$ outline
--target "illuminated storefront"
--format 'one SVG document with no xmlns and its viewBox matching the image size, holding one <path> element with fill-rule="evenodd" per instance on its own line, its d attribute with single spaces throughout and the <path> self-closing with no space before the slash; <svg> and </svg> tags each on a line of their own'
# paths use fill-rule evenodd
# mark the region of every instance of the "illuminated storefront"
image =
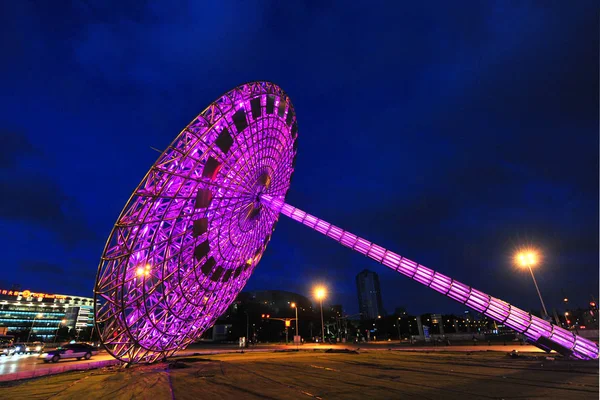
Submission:
<svg viewBox="0 0 600 400">
<path fill-rule="evenodd" d="M 93 304 L 93 298 L 77 296 L 45 293 L 26 290 L 9 290 L 0 288 L 0 327 L 7 328 L 9 335 L 21 336 L 25 332 L 31 332 L 30 340 L 53 341 L 59 328 L 66 327 L 80 332 L 85 329 L 88 333 L 92 327 L 94 311 Z"/>
</svg>

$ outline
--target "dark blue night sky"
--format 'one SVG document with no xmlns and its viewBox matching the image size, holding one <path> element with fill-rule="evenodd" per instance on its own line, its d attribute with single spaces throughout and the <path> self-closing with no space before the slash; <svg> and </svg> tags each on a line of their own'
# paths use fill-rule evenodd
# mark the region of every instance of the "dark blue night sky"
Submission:
<svg viewBox="0 0 600 400">
<path fill-rule="evenodd" d="M 193 117 L 224 92 L 251 80 L 272 80 L 288 92 L 296 109 L 300 131 L 299 154 L 288 202 L 419 262 L 523 308 L 540 309 L 529 273 L 512 266 L 512 254 L 523 244 L 541 248 L 545 257 L 536 275 L 548 307 L 559 307 L 564 295 L 581 306 L 598 294 L 599 237 L 598 232 L 598 7 L 595 1 L 559 2 L 510 1 L 416 2 L 284 1 L 175 2 L 119 2 L 85 1 L 37 2 L 4 0 L 0 6 L 0 140 L 0 217 L 2 257 L 0 288 L 16 284 L 32 290 L 90 295 L 105 240 L 127 198 L 159 155 L 149 147 L 164 148 Z M 292 221 L 281 218 L 272 241 L 246 289 L 283 289 L 308 294 L 313 282 L 325 282 L 332 292 L 331 302 L 343 304 L 346 312 L 357 312 L 355 275 L 366 267 L 380 273 L 384 305 L 389 313 L 402 304 L 411 312 L 461 312 L 462 306 Z"/>
</svg>

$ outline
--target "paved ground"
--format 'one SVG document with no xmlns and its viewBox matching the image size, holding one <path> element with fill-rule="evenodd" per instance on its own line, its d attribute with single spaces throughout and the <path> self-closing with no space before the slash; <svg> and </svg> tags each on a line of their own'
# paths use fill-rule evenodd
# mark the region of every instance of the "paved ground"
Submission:
<svg viewBox="0 0 600 400">
<path fill-rule="evenodd" d="M 38 359 L 38 355 L 15 355 L 6 357 L 7 356 L 0 357 L 0 377 L 3 375 L 27 371 L 56 368 L 62 365 L 82 365 L 88 363 L 88 361 L 84 360 L 79 361 L 74 359 L 63 360 L 57 364 L 49 363 L 45 363 L 41 360 Z M 96 361 L 112 359 L 106 352 L 102 352 L 98 355 L 92 357 L 91 361 Z"/>
<path fill-rule="evenodd" d="M 32 371 L 36 371 L 36 376 L 43 374 L 48 374 L 53 370 L 62 372 L 66 366 L 75 365 L 81 366 L 98 361 L 112 360 L 111 356 L 104 351 L 93 357 L 90 361 L 70 359 L 63 360 L 56 364 L 44 362 L 38 359 L 37 355 L 20 355 L 0 357 L 0 381 L 7 379 L 15 379 L 5 375 Z M 384 350 L 391 348 L 395 350 L 410 351 L 417 349 L 428 351 L 484 351 L 491 350 L 505 352 L 514 349 L 521 351 L 538 352 L 542 351 L 533 346 L 510 346 L 496 345 L 490 346 L 486 344 L 475 346 L 427 346 L 413 347 L 406 344 L 400 345 L 396 342 L 376 342 L 357 344 L 343 344 L 333 345 L 305 344 L 298 347 L 298 349 L 307 350 L 329 348 L 344 348 L 357 349 Z M 239 351 L 238 347 L 234 345 L 194 344 L 178 355 L 189 355 L 195 353 L 207 354 Z M 267 351 L 288 349 L 297 347 L 293 345 L 271 344 L 264 344 L 251 347 L 245 350 L 250 352 L 259 351 Z"/>
<path fill-rule="evenodd" d="M 241 399 L 334 399 L 339 398 L 398 399 L 508 399 L 512 398 L 581 399 L 597 399 L 599 391 L 598 382 L 598 362 L 547 360 L 545 355 L 533 353 L 513 359 L 501 352 L 422 352 L 362 349 L 358 354 L 327 353 L 322 350 L 311 350 L 296 352 L 253 352 L 187 357 L 180 358 L 181 368 L 164 364 L 126 368 L 113 367 L 89 371 L 68 373 L 26 381 L 5 383 L 0 386 L 0 399 L 78 399 L 83 398 L 116 399 L 196 399 L 200 398 Z"/>
</svg>

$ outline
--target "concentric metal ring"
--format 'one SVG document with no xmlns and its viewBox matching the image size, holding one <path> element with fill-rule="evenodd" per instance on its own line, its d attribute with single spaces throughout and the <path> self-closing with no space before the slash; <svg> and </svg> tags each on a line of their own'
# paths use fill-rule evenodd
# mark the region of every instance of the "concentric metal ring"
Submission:
<svg viewBox="0 0 600 400">
<path fill-rule="evenodd" d="M 277 214 L 260 204 L 259 195 L 264 194 L 284 199 L 289 187 L 296 154 L 297 124 L 293 107 L 286 94 L 277 86 L 268 82 L 252 82 L 233 89 L 211 104 L 186 127 L 162 154 L 146 175 L 127 203 L 110 235 L 99 266 L 95 287 L 96 308 L 96 325 L 104 345 L 113 356 L 125 362 L 150 362 L 169 356 L 200 337 L 230 305 L 244 286 L 262 256 L 278 218 Z"/>
</svg>

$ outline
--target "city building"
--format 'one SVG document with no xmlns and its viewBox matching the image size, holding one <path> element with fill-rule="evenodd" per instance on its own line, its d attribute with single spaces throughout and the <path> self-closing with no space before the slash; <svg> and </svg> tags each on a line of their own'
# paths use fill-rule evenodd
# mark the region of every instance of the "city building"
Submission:
<svg viewBox="0 0 600 400">
<path fill-rule="evenodd" d="M 298 326 L 300 335 L 304 337 L 312 337 L 313 321 L 320 321 L 320 314 L 314 311 L 311 300 L 300 294 L 279 290 L 258 290 L 239 293 L 235 300 L 219 318 L 211 330 L 203 338 L 207 340 L 220 341 L 235 341 L 242 337 L 247 337 L 250 343 L 261 342 L 285 341 L 285 336 L 286 326 L 284 322 L 286 318 L 293 319 L 297 314 L 300 321 Z M 291 322 L 288 332 L 290 339 L 296 334 L 296 324 Z M 292 307 L 293 303 L 297 308 Z"/>
<path fill-rule="evenodd" d="M 299 311 L 312 311 L 312 302 L 306 297 L 296 293 L 280 290 L 263 290 L 259 291 L 241 292 L 238 296 L 237 300 L 250 303 L 257 303 L 266 306 L 272 314 L 277 315 L 282 313 L 286 315 L 290 312 L 291 303 L 295 303 L 299 306 Z"/>
<path fill-rule="evenodd" d="M 334 318 L 339 318 L 343 317 L 343 306 L 338 304 L 339 305 L 331 305 L 330 307 L 330 311 Z"/>
<path fill-rule="evenodd" d="M 53 341 L 60 327 L 64 327 L 78 331 L 85 330 L 89 332 L 93 325 L 94 311 L 93 298 L 71 295 L 53 294 L 15 289 L 0 289 L 0 328 L 6 328 L 7 334 L 19 337 L 21 333 L 31 340 Z"/>
<path fill-rule="evenodd" d="M 361 319 L 375 319 L 384 314 L 379 279 L 376 273 L 365 269 L 356 276 L 356 282 L 358 295 L 359 311 L 361 314 Z"/>
</svg>

